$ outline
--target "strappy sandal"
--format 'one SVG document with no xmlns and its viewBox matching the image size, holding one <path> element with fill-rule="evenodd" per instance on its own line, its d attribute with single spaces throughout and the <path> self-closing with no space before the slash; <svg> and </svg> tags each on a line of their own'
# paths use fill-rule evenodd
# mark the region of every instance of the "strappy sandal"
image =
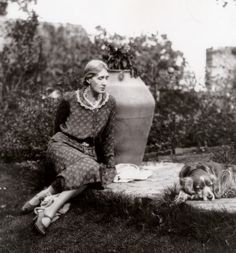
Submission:
<svg viewBox="0 0 236 253">
<path fill-rule="evenodd" d="M 51 195 L 51 193 L 50 192 L 46 192 L 45 195 L 39 196 L 41 195 L 36 194 L 35 196 L 25 203 L 21 209 L 21 213 L 24 214 L 26 214 L 34 210 L 35 208 L 36 207 L 40 205 L 41 200 L 42 200 L 47 196 Z M 34 199 L 35 204 L 31 204 L 30 202 Z"/>
<path fill-rule="evenodd" d="M 30 202 L 32 199 L 26 202 L 21 209 L 21 213 L 24 214 L 26 214 L 34 210 L 34 208 L 38 206 L 40 204 L 41 198 L 38 198 L 36 202 L 36 204 L 31 204 Z"/>
<path fill-rule="evenodd" d="M 50 225 L 52 219 L 53 218 L 45 214 L 43 210 L 39 212 L 38 212 L 37 216 L 34 218 L 37 219 L 35 223 L 34 224 L 35 229 L 42 235 L 45 235 L 46 234 L 46 230 L 49 225 Z M 48 218 L 50 219 L 50 223 L 46 226 L 47 225 L 43 224 L 43 218 Z"/>
</svg>

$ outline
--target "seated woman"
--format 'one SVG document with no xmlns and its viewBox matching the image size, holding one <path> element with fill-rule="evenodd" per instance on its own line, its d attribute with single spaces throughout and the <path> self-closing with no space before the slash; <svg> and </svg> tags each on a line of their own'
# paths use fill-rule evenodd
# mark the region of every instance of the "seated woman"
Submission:
<svg viewBox="0 0 236 253">
<path fill-rule="evenodd" d="M 47 157 L 52 163 L 57 174 L 55 181 L 46 189 L 37 194 L 22 207 L 22 211 L 25 213 L 32 211 L 36 206 L 40 205 L 41 200 L 50 194 L 60 193 L 59 197 L 48 207 L 39 213 L 36 221 L 34 225 L 40 234 L 45 234 L 46 229 L 57 212 L 68 200 L 77 195 L 89 185 L 94 183 L 101 184 L 101 186 L 111 183 L 116 174 L 115 170 L 114 155 L 114 120 L 116 105 L 114 98 L 106 92 L 106 87 L 109 77 L 106 64 L 99 60 L 91 60 L 85 67 L 84 72 L 83 87 L 73 92 L 69 92 L 64 95 L 57 111 L 55 123 L 55 133 L 49 141 L 47 152 Z M 100 146 L 97 150 L 97 142 Z"/>
</svg>

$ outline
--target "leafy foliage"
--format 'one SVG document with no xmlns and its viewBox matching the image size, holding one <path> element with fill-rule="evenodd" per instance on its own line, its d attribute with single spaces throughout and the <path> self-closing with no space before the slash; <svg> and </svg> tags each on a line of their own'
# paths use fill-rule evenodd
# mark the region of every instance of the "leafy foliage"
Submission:
<svg viewBox="0 0 236 253">
<path fill-rule="evenodd" d="M 49 23 L 42 23 L 39 27 L 39 33 L 42 39 L 43 60 L 44 64 L 42 70 L 42 85 L 44 90 L 47 87 L 58 88 L 63 91 L 77 89 L 80 84 L 80 80 L 83 74 L 82 72 L 84 67 L 87 62 L 93 58 L 99 58 L 99 51 L 91 41 L 87 33 L 81 26 L 69 25 L 63 26 L 61 25 L 55 26 Z"/>
<path fill-rule="evenodd" d="M 28 97 L 26 98 L 22 97 L 18 98 L 12 94 L 11 101 L 8 110 L 2 110 L 0 117 L 1 130 L 0 137 L 2 142 L 0 151 L 1 157 L 6 160 L 13 158 L 18 160 L 27 159 L 31 159 L 37 156 L 39 152 L 41 152 L 46 149 L 49 138 L 52 134 L 53 128 L 53 122 L 57 103 L 54 99 L 46 98 L 48 99 L 43 99 L 37 95 L 30 98 Z"/>
<path fill-rule="evenodd" d="M 144 80 L 146 84 L 157 89 L 164 88 L 168 85 L 172 87 L 178 86 L 178 80 L 182 78 L 185 61 L 182 53 L 179 51 L 172 50 L 172 43 L 168 40 L 166 35 L 158 36 L 158 34 L 144 35 L 133 37 L 128 37 L 117 34 L 108 34 L 104 28 L 98 26 L 97 29 L 98 33 L 95 37 L 95 44 L 98 49 L 101 49 L 101 54 L 102 58 L 108 65 L 110 69 L 126 70 L 125 69 L 131 70 L 131 74 L 138 75 Z"/>
<path fill-rule="evenodd" d="M 5 44 L 3 49 L 0 53 L 1 75 L 0 79 L 3 86 L 2 90 L 3 94 L 3 99 L 7 99 L 10 93 L 15 92 L 20 96 L 22 96 L 25 94 L 29 94 L 36 91 L 41 68 L 41 41 L 38 35 L 36 33 L 37 31 L 38 21 L 36 13 L 32 13 L 27 20 L 18 20 L 15 22 L 8 22 L 6 28 L 7 26 L 7 32 L 6 39 L 8 39 L 8 43 Z"/>
<path fill-rule="evenodd" d="M 111 35 L 107 34 L 106 30 L 103 28 L 99 26 L 95 27 L 97 28 L 98 33 L 95 37 L 95 43 L 97 47 L 97 48 L 101 48 L 102 51 L 101 56 L 102 54 L 102 59 L 107 63 L 109 68 L 113 70 L 113 69 L 120 70 L 129 70 L 136 71 L 136 69 L 134 65 L 135 51 L 133 49 L 130 45 L 131 44 L 130 40 L 125 37 L 118 34 Z"/>
<path fill-rule="evenodd" d="M 3 16 L 7 14 L 7 8 L 10 2 L 11 3 L 17 3 L 20 10 L 24 11 L 22 12 L 30 13 L 30 10 L 29 5 L 32 3 L 36 4 L 37 2 L 37 0 L 0 0 L 0 17 L 1 15 Z"/>
<path fill-rule="evenodd" d="M 160 100 L 157 104 L 157 108 L 156 113 L 148 141 L 149 149 L 153 150 L 167 150 L 174 153 L 174 147 L 189 147 L 193 146 L 202 147 L 222 145 L 231 145 L 235 143 L 235 131 L 236 123 L 234 110 L 226 97 L 215 97 L 208 93 L 198 93 L 192 90 L 192 91 L 173 90 L 171 91 L 164 91 L 161 95 Z"/>
</svg>

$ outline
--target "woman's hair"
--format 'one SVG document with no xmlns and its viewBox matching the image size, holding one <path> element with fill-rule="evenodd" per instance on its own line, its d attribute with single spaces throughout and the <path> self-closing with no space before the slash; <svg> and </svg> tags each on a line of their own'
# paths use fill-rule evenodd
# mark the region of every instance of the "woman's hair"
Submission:
<svg viewBox="0 0 236 253">
<path fill-rule="evenodd" d="M 89 61 L 85 67 L 84 70 L 83 84 L 88 85 L 88 84 L 87 80 L 91 78 L 97 74 L 104 69 L 107 70 L 108 70 L 108 67 L 106 63 L 100 60 L 95 59 L 93 60 Z"/>
</svg>

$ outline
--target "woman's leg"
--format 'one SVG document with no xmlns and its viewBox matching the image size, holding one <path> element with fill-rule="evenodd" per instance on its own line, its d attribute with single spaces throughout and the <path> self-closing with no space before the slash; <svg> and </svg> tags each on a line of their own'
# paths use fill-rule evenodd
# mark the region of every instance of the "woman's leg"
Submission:
<svg viewBox="0 0 236 253">
<path fill-rule="evenodd" d="M 35 226 L 38 231 L 42 234 L 45 235 L 46 231 L 45 232 L 46 228 L 50 225 L 52 219 L 60 208 L 70 199 L 76 196 L 83 191 L 86 187 L 85 185 L 75 190 L 70 190 L 61 192 L 57 198 L 55 200 L 50 206 L 45 208 L 43 211 L 38 214 L 38 217 L 35 223 Z"/>
<path fill-rule="evenodd" d="M 64 205 L 67 201 L 76 196 L 80 193 L 85 189 L 87 184 L 95 182 L 100 181 L 100 173 L 99 171 L 100 165 L 91 157 L 74 148 L 71 147 L 64 143 L 54 142 L 50 147 L 49 151 L 51 158 L 54 162 L 55 167 L 57 172 L 57 177 L 55 181 L 51 185 L 55 192 L 60 192 L 59 196 L 57 197 L 51 205 L 47 207 L 41 212 L 39 212 L 37 221 L 35 222 L 35 226 L 41 234 L 45 234 L 45 230 L 50 224 L 52 219 L 60 208 Z M 63 190 L 66 189 L 72 189 L 76 187 L 76 190 Z"/>
<path fill-rule="evenodd" d="M 62 191 L 52 204 L 44 210 L 45 215 L 50 217 L 53 218 L 57 212 L 67 201 L 76 196 L 86 189 L 86 186 L 84 185 L 79 188 L 74 190 L 70 190 Z"/>
<path fill-rule="evenodd" d="M 26 202 L 22 208 L 22 212 L 25 213 L 27 213 L 31 211 L 40 204 L 41 200 L 43 200 L 46 196 L 55 194 L 60 192 L 63 190 L 64 182 L 64 178 L 59 176 L 54 181 L 49 187 L 41 191 L 28 201 Z"/>
</svg>

